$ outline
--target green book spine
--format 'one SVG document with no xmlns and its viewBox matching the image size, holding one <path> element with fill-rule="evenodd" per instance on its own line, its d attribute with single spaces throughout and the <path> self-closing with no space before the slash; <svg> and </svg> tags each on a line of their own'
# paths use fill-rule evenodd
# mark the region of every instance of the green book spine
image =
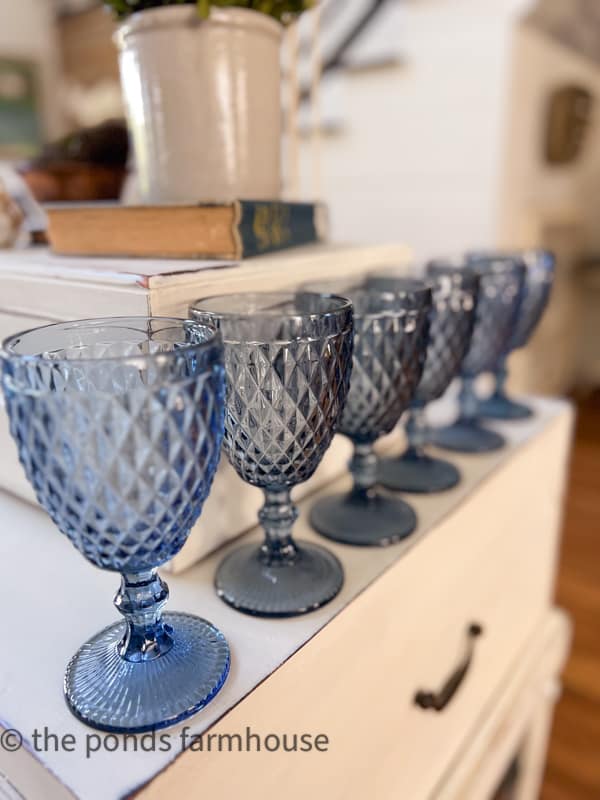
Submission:
<svg viewBox="0 0 600 800">
<path fill-rule="evenodd" d="M 317 205 L 312 203 L 290 203 L 278 201 L 245 201 L 239 201 L 239 218 L 237 229 L 242 248 L 242 257 L 246 258 L 313 242 L 319 241 L 320 237 L 316 222 Z"/>
</svg>

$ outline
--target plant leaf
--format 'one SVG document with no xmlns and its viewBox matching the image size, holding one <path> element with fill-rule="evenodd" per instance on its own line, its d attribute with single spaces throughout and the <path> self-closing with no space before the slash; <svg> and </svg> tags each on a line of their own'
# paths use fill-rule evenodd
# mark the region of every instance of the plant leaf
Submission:
<svg viewBox="0 0 600 800">
<path fill-rule="evenodd" d="M 305 10 L 317 4 L 318 0 L 104 0 L 104 4 L 112 9 L 118 19 L 122 19 L 134 12 L 164 6 L 183 4 L 195 4 L 200 18 L 205 19 L 209 17 L 211 6 L 230 7 L 241 7 L 250 8 L 263 13 L 283 22 L 289 22 Z"/>
</svg>

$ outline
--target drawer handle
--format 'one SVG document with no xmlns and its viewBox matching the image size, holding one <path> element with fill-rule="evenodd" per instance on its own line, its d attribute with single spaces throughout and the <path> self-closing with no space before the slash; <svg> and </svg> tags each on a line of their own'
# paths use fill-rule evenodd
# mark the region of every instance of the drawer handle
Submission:
<svg viewBox="0 0 600 800">
<path fill-rule="evenodd" d="M 465 654 L 460 663 L 443 685 L 442 689 L 437 693 L 424 690 L 417 691 L 414 700 L 416 705 L 425 710 L 432 710 L 439 712 L 445 709 L 452 699 L 461 685 L 472 663 L 476 640 L 483 632 L 481 625 L 474 623 L 467 628 L 467 641 Z"/>
</svg>

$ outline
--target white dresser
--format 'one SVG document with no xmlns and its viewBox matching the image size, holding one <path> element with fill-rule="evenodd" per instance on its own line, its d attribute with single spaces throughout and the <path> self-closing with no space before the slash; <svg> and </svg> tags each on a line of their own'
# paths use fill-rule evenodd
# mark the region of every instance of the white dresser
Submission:
<svg viewBox="0 0 600 800">
<path fill-rule="evenodd" d="M 195 611 L 217 623 L 229 640 L 233 654 L 231 676 L 215 700 L 187 724 L 203 748 L 180 750 L 183 725 L 166 732 L 169 750 L 127 752 L 122 739 L 111 753 L 102 744 L 86 758 L 86 738 L 96 734 L 71 717 L 61 697 L 61 683 L 65 662 L 84 639 L 117 616 L 109 603 L 116 586 L 115 576 L 91 568 L 37 509 L 5 494 L 0 496 L 0 581 L 5 613 L 0 680 L 0 721 L 28 739 L 33 729 L 45 726 L 58 735 L 73 734 L 76 752 L 0 752 L 0 769 L 28 800 L 80 797 L 86 800 L 193 798 L 261 800 L 364 800 L 489 800 L 506 774 L 514 779 L 511 800 L 534 800 L 538 795 L 552 710 L 569 641 L 569 621 L 552 603 L 572 414 L 568 403 L 536 399 L 534 420 L 497 428 L 509 436 L 506 450 L 483 456 L 451 456 L 463 472 L 462 485 L 440 496 L 410 498 L 420 518 L 417 534 L 396 546 L 372 550 L 327 543 L 342 560 L 347 578 L 341 594 L 325 607 L 305 617 L 276 621 L 247 618 L 220 602 L 212 590 L 212 575 L 224 548 L 180 575 L 169 576 L 171 610 Z M 284 735 L 311 736 L 311 752 L 269 752 Z M 308 526 L 306 510 L 315 498 L 303 498 L 297 535 L 316 539 Z M 250 752 L 243 752 L 249 733 L 260 737 L 260 753 L 251 737 Z M 333 491 L 348 483 L 345 477 L 319 491 Z"/>
</svg>

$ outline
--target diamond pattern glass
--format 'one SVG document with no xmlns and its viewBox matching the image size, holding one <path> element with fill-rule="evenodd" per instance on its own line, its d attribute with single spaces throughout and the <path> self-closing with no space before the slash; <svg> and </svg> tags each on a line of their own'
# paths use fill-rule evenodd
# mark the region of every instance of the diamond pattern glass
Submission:
<svg viewBox="0 0 600 800">
<path fill-rule="evenodd" d="M 474 329 L 469 350 L 463 362 L 461 371 L 462 383 L 459 419 L 452 425 L 435 431 L 433 441 L 438 446 L 458 452 L 488 452 L 504 447 L 505 441 L 501 435 L 478 424 L 478 400 L 474 391 L 474 382 L 478 374 L 494 370 L 501 355 L 505 352 L 515 327 L 523 297 L 525 266 L 521 259 L 509 256 L 488 257 L 482 256 L 468 257 L 462 262 L 450 262 L 476 271 L 480 277 L 480 285 Z"/>
<path fill-rule="evenodd" d="M 495 367 L 495 387 L 490 397 L 480 402 L 478 408 L 478 416 L 485 418 L 509 420 L 530 418 L 532 411 L 528 406 L 510 399 L 506 393 L 505 387 L 507 376 L 506 361 L 511 352 L 526 345 L 540 321 L 549 300 L 555 272 L 555 260 L 553 254 L 543 250 L 531 250 L 518 254 L 526 266 L 526 271 L 522 302 L 513 332 Z"/>
<path fill-rule="evenodd" d="M 163 727 L 183 719 L 204 706 L 223 685 L 229 666 L 229 651 L 222 634 L 207 621 L 184 614 L 161 614 L 169 592 L 155 569 L 179 551 L 200 513 L 216 468 L 222 439 L 224 404 L 222 347 L 216 330 L 187 321 L 156 318 L 114 318 L 55 324 L 23 333 L 7 339 L 3 346 L 2 382 L 12 434 L 18 447 L 20 460 L 40 502 L 61 531 L 94 566 L 121 573 L 121 587 L 114 602 L 125 621 L 111 626 L 87 642 L 69 663 L 65 681 L 66 699 L 73 712 L 86 723 L 105 730 L 140 731 Z"/>
<path fill-rule="evenodd" d="M 390 432 L 410 403 L 422 374 L 428 339 L 431 291 L 423 282 L 406 280 L 402 287 L 396 286 L 394 291 L 367 284 L 346 289 L 347 296 L 353 301 L 355 334 L 353 366 L 350 390 L 339 430 L 354 442 L 354 454 L 350 467 L 355 483 L 349 494 L 326 497 L 315 504 L 311 512 L 311 524 L 321 534 L 333 540 L 349 544 L 368 546 L 387 545 L 406 537 L 415 529 L 417 521 L 413 509 L 401 500 L 382 495 L 376 488 L 377 476 L 377 461 L 372 445 L 381 436 Z"/>
<path fill-rule="evenodd" d="M 424 449 L 429 440 L 424 410 L 427 404 L 442 396 L 460 369 L 470 345 L 475 319 L 475 314 L 479 288 L 479 277 L 474 271 L 447 265 L 433 265 L 428 269 L 426 278 L 432 287 L 433 299 L 430 315 L 430 335 L 426 355 L 424 371 L 409 411 L 406 427 L 409 446 L 400 457 L 380 460 L 378 473 L 381 484 L 389 489 L 420 493 L 429 493 L 450 489 L 460 481 L 460 473 L 454 465 L 444 460 L 427 455 Z M 370 279 L 382 287 L 389 286 L 392 290 L 399 278 L 383 275 Z"/>
<path fill-rule="evenodd" d="M 310 612 L 332 599 L 342 587 L 343 573 L 339 561 L 324 548 L 292 539 L 292 528 L 298 513 L 290 498 L 291 488 L 311 477 L 332 440 L 347 396 L 352 359 L 352 306 L 346 299 L 329 295 L 302 292 L 234 295 L 198 300 L 190 312 L 195 319 L 218 326 L 224 338 L 227 387 L 224 450 L 241 478 L 265 491 L 265 503 L 258 516 L 266 534 L 262 546 L 251 544 L 233 549 L 218 568 L 215 586 L 220 597 L 238 610 L 260 616 L 281 617 Z"/>
</svg>

